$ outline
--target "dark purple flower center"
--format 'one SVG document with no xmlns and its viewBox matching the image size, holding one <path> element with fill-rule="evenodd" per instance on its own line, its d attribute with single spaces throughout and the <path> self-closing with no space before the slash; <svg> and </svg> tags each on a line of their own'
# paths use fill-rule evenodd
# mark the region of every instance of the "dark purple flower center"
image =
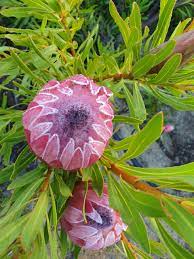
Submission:
<svg viewBox="0 0 194 259">
<path fill-rule="evenodd" d="M 62 125 L 63 131 L 63 135 L 64 133 L 67 138 L 74 138 L 83 135 L 84 131 L 87 134 L 88 129 L 91 123 L 91 118 L 89 109 L 86 106 L 82 105 L 78 104 L 80 105 L 74 105 L 70 106 L 64 115 L 63 122 L 63 127 Z"/>
<path fill-rule="evenodd" d="M 66 123 L 73 129 L 80 129 L 87 125 L 88 120 L 89 116 L 89 111 L 85 108 L 87 107 L 72 105 L 65 116 L 66 120 Z"/>
<path fill-rule="evenodd" d="M 106 209 L 105 207 L 95 206 L 96 207 L 95 209 L 99 214 L 100 215 L 102 220 L 102 224 L 101 224 L 97 222 L 93 219 L 92 219 L 88 216 L 86 216 L 87 222 L 87 224 L 98 229 L 110 227 L 112 225 L 113 221 L 112 215 L 110 211 L 111 210 Z"/>
</svg>

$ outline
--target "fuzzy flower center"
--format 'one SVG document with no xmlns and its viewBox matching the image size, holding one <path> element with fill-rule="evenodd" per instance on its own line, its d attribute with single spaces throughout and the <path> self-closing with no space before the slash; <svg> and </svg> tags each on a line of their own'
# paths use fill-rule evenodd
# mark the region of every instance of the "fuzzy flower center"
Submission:
<svg viewBox="0 0 194 259">
<path fill-rule="evenodd" d="M 66 118 L 66 122 L 70 128 L 74 130 L 75 129 L 81 129 L 85 126 L 87 126 L 89 115 L 89 111 L 85 108 L 87 107 L 72 105 L 65 116 Z"/>
<path fill-rule="evenodd" d="M 99 207 L 99 206 L 95 208 L 95 209 L 101 217 L 102 221 L 101 225 L 100 223 L 99 223 L 87 216 L 86 218 L 87 220 L 87 224 L 90 226 L 94 227 L 98 229 L 103 229 L 111 226 L 113 222 L 112 214 L 111 214 L 110 210 L 109 210 L 104 207 Z"/>
</svg>

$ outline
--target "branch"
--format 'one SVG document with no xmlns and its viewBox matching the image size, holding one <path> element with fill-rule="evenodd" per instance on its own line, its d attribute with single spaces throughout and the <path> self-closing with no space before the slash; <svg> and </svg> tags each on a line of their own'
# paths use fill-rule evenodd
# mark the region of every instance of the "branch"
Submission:
<svg viewBox="0 0 194 259">
<path fill-rule="evenodd" d="M 124 234 L 123 232 L 121 235 L 121 239 L 124 244 L 128 247 L 132 254 L 135 259 L 137 259 L 138 258 L 134 250 L 135 250 L 134 246 L 130 243 Z"/>
<path fill-rule="evenodd" d="M 49 182 L 51 174 L 51 170 L 49 167 L 46 175 L 45 178 L 45 179 L 40 189 L 40 192 L 45 192 L 47 189 L 49 185 Z"/>
<path fill-rule="evenodd" d="M 135 188 L 135 189 L 140 190 L 152 195 L 156 198 L 160 200 L 163 198 L 161 197 L 166 197 L 172 200 L 180 205 L 185 209 L 189 210 L 190 213 L 194 214 L 194 209 L 193 207 L 188 205 L 189 204 L 185 204 L 185 201 L 177 199 L 167 194 L 162 192 L 154 187 L 153 187 L 146 183 L 140 180 L 139 179 L 138 177 L 131 175 L 130 175 L 116 165 L 106 158 L 105 159 L 109 162 L 111 171 L 118 176 L 121 176 L 124 180 Z"/>
<path fill-rule="evenodd" d="M 111 74 L 100 77 L 96 77 L 95 76 L 94 81 L 98 81 L 102 80 L 101 81 L 109 79 L 113 79 L 111 80 L 116 81 L 123 79 L 127 79 L 131 80 L 134 79 L 132 73 L 127 74 L 125 73 L 120 73 L 116 74 Z"/>
</svg>

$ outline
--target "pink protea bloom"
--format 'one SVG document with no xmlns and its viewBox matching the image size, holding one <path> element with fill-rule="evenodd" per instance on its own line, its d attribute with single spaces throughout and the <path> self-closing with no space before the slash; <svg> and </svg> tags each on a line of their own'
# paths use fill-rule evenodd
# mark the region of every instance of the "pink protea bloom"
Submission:
<svg viewBox="0 0 194 259">
<path fill-rule="evenodd" d="M 29 105 L 23 116 L 23 123 L 26 137 L 29 145 L 33 152 L 42 160 L 52 167 L 61 168 L 68 170 L 73 170 L 81 168 L 85 168 L 96 162 L 101 156 L 112 134 L 113 129 L 112 122 L 114 115 L 109 99 L 112 94 L 110 90 L 102 86 L 98 86 L 90 79 L 82 75 L 75 75 L 61 82 L 54 80 L 48 82 L 36 96 Z"/>
<path fill-rule="evenodd" d="M 89 184 L 88 192 L 87 192 L 85 204 L 85 214 L 87 222 L 85 222 L 82 211 L 83 207 L 84 197 L 85 192 L 83 183 L 79 183 L 74 189 L 73 196 L 70 200 L 67 207 L 64 212 L 61 219 L 61 225 L 62 229 L 66 232 L 71 240 L 76 244 L 84 249 L 97 250 L 113 245 L 121 239 L 121 234 L 127 227 L 122 221 L 118 213 L 111 208 L 109 206 L 107 188 L 106 184 L 104 187 L 102 197 L 98 197 L 92 189 L 91 184 Z"/>
</svg>

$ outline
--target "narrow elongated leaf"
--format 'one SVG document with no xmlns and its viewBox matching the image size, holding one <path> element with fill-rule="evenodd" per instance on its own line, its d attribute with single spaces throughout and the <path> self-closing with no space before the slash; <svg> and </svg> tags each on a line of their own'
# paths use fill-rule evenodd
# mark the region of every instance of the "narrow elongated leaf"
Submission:
<svg viewBox="0 0 194 259">
<path fill-rule="evenodd" d="M 136 34 L 137 39 L 136 42 L 132 43 L 130 39 L 129 45 L 131 44 L 134 46 L 131 46 L 133 50 L 134 54 L 135 61 L 136 60 L 138 60 L 140 55 L 141 44 L 142 40 L 142 31 L 141 16 L 140 9 L 137 3 L 135 2 L 133 2 L 131 14 L 129 18 L 129 22 L 131 30 L 131 33 L 130 38 L 133 38 L 133 34 Z"/>
<path fill-rule="evenodd" d="M 159 113 L 153 117 L 141 131 L 135 134 L 135 136 L 132 136 L 131 140 L 128 144 L 127 148 L 127 152 L 122 156 L 120 160 L 122 161 L 126 160 L 131 159 L 138 156 L 144 152 L 151 144 L 159 138 L 162 132 L 163 128 L 163 114 L 161 113 Z"/>
<path fill-rule="evenodd" d="M 31 213 L 29 219 L 25 225 L 23 230 L 22 233 L 21 238 L 22 242 L 26 248 L 29 248 L 31 243 L 36 237 L 37 234 L 43 226 L 48 205 L 48 192 L 42 192 L 35 207 Z"/>
<path fill-rule="evenodd" d="M 193 255 L 186 250 L 182 247 L 176 242 L 175 241 L 168 233 L 164 228 L 160 222 L 158 221 L 160 220 L 156 220 L 157 225 L 163 240 L 166 245 L 167 250 L 168 249 L 175 259 L 177 258 L 181 258 L 190 259 L 194 258 L 194 255 Z"/>
<path fill-rule="evenodd" d="M 137 62 L 135 64 L 133 67 L 132 72 L 134 77 L 137 78 L 141 77 L 147 74 L 148 73 L 155 63 L 155 55 L 151 54 L 149 54 L 147 55 L 142 58 Z"/>
<path fill-rule="evenodd" d="M 52 221 L 55 229 L 56 231 L 58 221 L 57 216 L 57 212 L 55 199 L 54 194 L 50 185 L 49 188 L 51 197 L 52 209 Z"/>
<path fill-rule="evenodd" d="M 147 116 L 145 105 L 140 91 L 139 86 L 138 84 L 134 83 L 133 92 L 133 99 L 135 111 L 136 116 L 142 120 L 143 122 L 146 118 L 146 114 Z"/>
<path fill-rule="evenodd" d="M 57 243 L 57 236 L 56 229 L 53 231 L 52 231 L 50 222 L 47 213 L 46 215 L 47 227 L 49 238 L 50 250 L 51 258 L 54 259 L 58 259 L 57 248 L 58 244 Z"/>
<path fill-rule="evenodd" d="M 11 51 L 13 57 L 16 63 L 23 71 L 31 76 L 31 78 L 35 79 L 37 81 L 42 84 L 46 83 L 45 82 L 44 80 L 36 76 L 31 70 L 22 60 L 14 51 Z"/>
<path fill-rule="evenodd" d="M 182 56 L 181 54 L 175 54 L 168 60 L 162 68 L 157 75 L 157 76 L 150 80 L 149 79 L 149 83 L 159 84 L 167 82 L 171 76 L 175 73 L 180 64 Z"/>
<path fill-rule="evenodd" d="M 18 189 L 17 198 L 12 206 L 12 209 L 23 207 L 23 205 L 27 203 L 34 194 L 35 192 L 41 184 L 43 182 L 44 178 L 43 177 L 39 179 L 34 182 L 25 188 Z"/>
<path fill-rule="evenodd" d="M 92 167 L 92 176 L 91 174 L 92 180 L 92 184 L 93 188 L 97 193 L 100 197 L 102 195 L 104 182 L 102 171 L 105 170 L 97 164 L 94 164 Z"/>
<path fill-rule="evenodd" d="M 158 24 L 156 30 L 155 30 L 153 39 L 152 46 L 155 47 L 164 42 L 165 39 L 167 34 L 171 19 L 172 13 L 176 0 L 168 0 L 170 1 L 166 1 L 166 3 L 159 18 Z"/>
<path fill-rule="evenodd" d="M 57 22 L 59 20 L 50 12 L 49 14 L 47 10 L 39 9 L 41 8 L 31 7 L 13 7 L 11 8 L 7 8 L 0 11 L 0 14 L 4 15 L 2 16 L 11 17 L 21 18 L 26 17 L 33 16 L 39 19 L 43 19 L 44 16 L 47 16 L 49 20 Z"/>
<path fill-rule="evenodd" d="M 130 115 L 133 117 L 137 117 L 138 115 L 137 116 L 134 104 L 133 97 L 131 93 L 125 84 L 123 82 L 123 89 L 125 94 L 125 98 L 129 109 Z"/>
<path fill-rule="evenodd" d="M 14 166 L 12 165 L 10 165 L 0 170 L 0 184 L 5 183 L 3 182 L 9 181 L 10 178 L 13 171 Z"/>
<path fill-rule="evenodd" d="M 138 211 L 146 216 L 153 217 L 164 217 L 165 215 L 165 214 L 162 208 L 160 201 L 153 196 L 147 193 L 139 191 L 137 191 L 131 188 L 125 181 L 121 181 L 122 187 L 123 189 L 134 204 L 136 204 L 136 207 Z"/>
<path fill-rule="evenodd" d="M 24 216 L 17 220 L 17 222 L 13 222 L 9 224 L 0 229 L 0 255 L 4 253 L 4 252 L 11 244 L 20 234 L 22 230 L 24 225 L 26 222 L 28 218 L 27 216 Z"/>
<path fill-rule="evenodd" d="M 57 78 L 62 79 L 62 77 L 59 71 L 55 66 L 55 65 L 52 61 L 48 60 L 49 59 L 45 57 L 38 48 L 34 42 L 31 37 L 29 37 L 31 44 L 32 47 L 36 54 L 42 59 L 51 67 L 52 67 L 55 72 L 55 74 L 59 77 Z"/>
<path fill-rule="evenodd" d="M 142 122 L 143 121 L 137 118 L 131 117 L 120 115 L 115 115 L 113 121 L 116 122 L 130 124 L 141 124 Z"/>
<path fill-rule="evenodd" d="M 22 187 L 32 182 L 38 180 L 42 175 L 43 177 L 43 173 L 45 169 L 43 168 L 37 168 L 33 170 L 29 172 L 28 172 L 24 175 L 21 176 L 17 178 L 13 181 L 11 183 L 8 187 L 7 189 L 9 190 Z"/>
<path fill-rule="evenodd" d="M 119 163 L 118 164 L 119 167 L 123 169 L 127 172 L 134 175 L 146 180 L 157 179 L 174 178 L 178 177 L 178 178 L 182 176 L 183 178 L 187 176 L 194 176 L 194 162 L 179 166 L 168 167 L 162 168 L 146 168 L 130 166 L 125 164 Z"/>
<path fill-rule="evenodd" d="M 116 60 L 113 56 L 109 56 L 103 55 L 104 61 L 105 64 L 107 69 L 108 73 L 120 73 L 120 70 Z"/>
<path fill-rule="evenodd" d="M 123 188 L 123 186 L 116 181 L 109 173 L 108 176 L 108 185 L 110 204 L 112 207 L 119 211 L 125 223 L 129 225 L 127 231 L 132 238 L 137 242 L 149 253 L 150 249 L 149 242 L 145 225 L 141 216 L 137 211 L 134 205 L 131 201 L 129 196 L 127 194 Z"/>
<path fill-rule="evenodd" d="M 166 198 L 163 198 L 164 204 L 165 207 L 167 211 L 165 212 L 170 216 L 170 220 L 176 222 L 176 227 L 178 228 L 179 232 L 181 235 L 190 246 L 194 249 L 194 223 L 193 225 L 194 219 L 194 215 L 193 215 L 189 212 L 176 203 Z"/>
<path fill-rule="evenodd" d="M 179 23 L 172 34 L 170 38 L 170 40 L 175 38 L 176 37 L 180 35 L 184 32 L 184 30 L 187 25 L 191 20 L 191 18 L 188 18 L 183 21 L 180 21 Z"/>
<path fill-rule="evenodd" d="M 31 7 L 35 7 L 44 10 L 42 11 L 51 12 L 52 14 L 53 10 L 49 7 L 50 6 L 46 4 L 41 0 L 23 0 L 21 1 L 27 5 L 27 6 Z"/>
<path fill-rule="evenodd" d="M 162 102 L 172 107 L 177 110 L 190 111 L 194 110 L 194 98 L 193 96 L 177 97 L 166 93 L 159 89 L 157 89 L 151 88 L 151 90 L 154 96 L 155 96 Z"/>
<path fill-rule="evenodd" d="M 167 58 L 172 52 L 175 46 L 176 42 L 174 41 L 170 41 L 165 44 L 167 45 L 164 45 L 160 50 L 159 48 L 151 50 L 151 52 L 155 54 L 155 62 L 154 66 L 158 65 L 159 64 Z"/>
<path fill-rule="evenodd" d="M 125 22 L 119 14 L 117 10 L 115 5 L 112 0 L 110 0 L 109 6 L 109 10 L 112 17 L 119 28 L 119 29 L 121 33 L 126 46 L 127 48 L 128 44 L 130 35 L 130 30 L 128 25 L 126 21 Z"/>
<path fill-rule="evenodd" d="M 63 196 L 67 197 L 71 196 L 71 191 L 70 189 L 63 180 L 62 177 L 56 174 L 56 177 L 58 184 L 60 192 Z"/>
</svg>

